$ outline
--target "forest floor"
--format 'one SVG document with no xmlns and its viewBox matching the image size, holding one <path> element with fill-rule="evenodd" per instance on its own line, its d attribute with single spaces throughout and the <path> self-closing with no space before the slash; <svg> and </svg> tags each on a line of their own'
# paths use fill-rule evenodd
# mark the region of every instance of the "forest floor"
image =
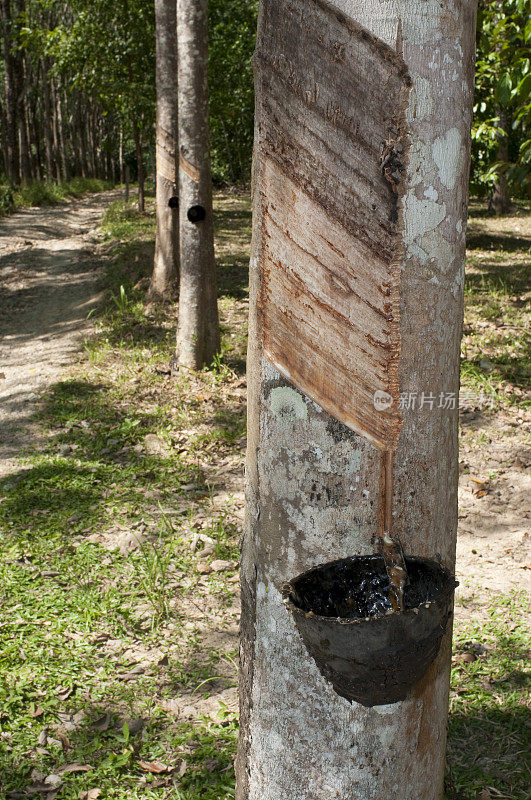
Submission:
<svg viewBox="0 0 531 800">
<path fill-rule="evenodd" d="M 144 301 L 153 253 L 154 224 L 152 203 L 144 216 L 108 193 L 50 209 L 32 209 L 0 221 L 0 331 L 2 335 L 0 375 L 0 600 L 0 798 L 121 799 L 227 800 L 233 796 L 233 761 L 237 729 L 236 671 L 239 603 L 237 546 L 243 519 L 242 465 L 245 448 L 245 362 L 250 204 L 246 194 L 220 192 L 216 198 L 216 240 L 223 347 L 212 369 L 171 378 L 167 365 L 174 343 L 175 305 L 155 306 Z M 480 206 L 472 205 L 468 241 L 465 330 L 463 337 L 458 574 L 447 779 L 447 800 L 524 800 L 530 782 L 523 755 L 526 739 L 526 587 L 531 573 L 528 554 L 529 498 L 529 363 L 525 339 L 531 217 L 522 211 L 497 221 L 485 217 Z"/>
</svg>

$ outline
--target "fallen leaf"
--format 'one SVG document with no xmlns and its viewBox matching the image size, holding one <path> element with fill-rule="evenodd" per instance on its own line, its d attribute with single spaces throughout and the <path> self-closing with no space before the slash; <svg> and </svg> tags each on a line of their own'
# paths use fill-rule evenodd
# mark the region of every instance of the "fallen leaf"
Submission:
<svg viewBox="0 0 531 800">
<path fill-rule="evenodd" d="M 111 714 L 105 714 L 97 719 L 91 726 L 93 730 L 99 731 L 101 732 L 106 731 L 109 727 L 111 719 Z"/>
<path fill-rule="evenodd" d="M 452 663 L 471 663 L 475 661 L 477 657 L 472 653 L 466 652 L 464 653 L 458 653 L 452 657 Z"/>
<path fill-rule="evenodd" d="M 140 732 L 146 723 L 141 717 L 137 717 L 134 719 L 118 720 L 118 722 L 115 726 L 115 728 L 123 728 L 124 724 L 127 725 L 128 730 L 130 735 L 132 736 L 136 733 Z"/>
<path fill-rule="evenodd" d="M 47 742 L 47 736 L 48 730 L 47 728 L 43 728 L 38 738 L 37 743 L 40 746 L 45 746 Z"/>
<path fill-rule="evenodd" d="M 34 783 L 28 786 L 26 786 L 25 791 L 26 794 L 43 793 L 48 794 L 51 790 L 50 785 L 44 783 L 38 782 L 40 783 Z"/>
<path fill-rule="evenodd" d="M 156 761 L 152 762 L 139 761 L 138 763 L 141 768 L 145 771 L 152 773 L 157 774 L 169 771 L 171 768 L 161 762 Z"/>
<path fill-rule="evenodd" d="M 60 741 L 62 745 L 64 750 L 73 748 L 68 738 L 65 734 L 61 733 L 57 733 L 57 736 Z"/>
<path fill-rule="evenodd" d="M 65 773 L 80 772 L 85 772 L 93 769 L 92 765 L 75 763 L 71 763 L 63 766 L 57 769 L 57 774 L 60 775 Z"/>
<path fill-rule="evenodd" d="M 36 718 L 44 714 L 44 710 L 41 706 L 37 706 L 37 708 L 29 712 L 31 717 Z"/>
<path fill-rule="evenodd" d="M 60 775 L 56 773 L 52 773 L 45 778 L 44 783 L 48 785 L 52 790 L 59 787 L 62 783 L 62 779 Z"/>
<path fill-rule="evenodd" d="M 219 763 L 217 759 L 207 759 L 204 761 L 204 765 L 209 772 L 213 772 L 219 764 Z"/>
<path fill-rule="evenodd" d="M 80 800 L 97 800 L 101 793 L 101 789 L 97 788 L 94 788 L 87 791 L 82 791 L 79 795 Z"/>
<path fill-rule="evenodd" d="M 212 571 L 217 572 L 229 570 L 234 568 L 233 562 L 222 560 L 215 560 L 210 564 Z"/>
<path fill-rule="evenodd" d="M 125 673 L 123 673 L 117 676 L 120 680 L 124 681 L 128 681 L 133 680 L 138 676 L 145 672 L 145 667 L 138 666 Z"/>
</svg>

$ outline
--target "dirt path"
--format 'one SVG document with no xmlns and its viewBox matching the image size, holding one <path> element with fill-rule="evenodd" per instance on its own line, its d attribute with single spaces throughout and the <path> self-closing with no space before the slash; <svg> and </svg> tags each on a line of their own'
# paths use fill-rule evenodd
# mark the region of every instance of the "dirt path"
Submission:
<svg viewBox="0 0 531 800">
<path fill-rule="evenodd" d="M 75 359 L 81 339 L 91 330 L 91 322 L 86 318 L 99 301 L 99 263 L 94 254 L 95 230 L 103 213 L 110 202 L 118 196 L 118 192 L 105 192 L 50 208 L 31 208 L 0 220 L 0 476 L 8 474 L 16 465 L 21 453 L 33 440 L 37 432 L 32 420 L 38 394 L 42 389 L 59 380 L 63 371 Z"/>
</svg>

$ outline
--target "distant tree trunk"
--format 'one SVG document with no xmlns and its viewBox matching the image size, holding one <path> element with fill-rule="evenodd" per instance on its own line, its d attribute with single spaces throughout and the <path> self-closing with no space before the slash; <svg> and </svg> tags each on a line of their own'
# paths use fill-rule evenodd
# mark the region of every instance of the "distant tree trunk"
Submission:
<svg viewBox="0 0 531 800">
<path fill-rule="evenodd" d="M 120 184 L 124 186 L 125 180 L 124 162 L 123 143 L 123 130 L 122 125 L 120 125 L 119 138 L 119 176 Z"/>
<path fill-rule="evenodd" d="M 178 276 L 179 244 L 179 214 L 178 207 L 168 205 L 171 197 L 177 195 L 176 178 L 177 138 L 177 55 L 176 0 L 155 0 L 156 40 L 156 86 L 157 98 L 156 121 L 156 237 L 154 264 L 149 293 L 154 298 L 163 298 L 171 294 L 175 286 Z"/>
<path fill-rule="evenodd" d="M 61 171 L 60 154 L 59 133 L 59 129 L 57 113 L 57 102 L 55 81 L 52 75 L 50 77 L 50 93 L 52 116 L 53 148 L 53 166 L 56 182 L 61 183 L 62 178 Z"/>
<path fill-rule="evenodd" d="M 26 115 L 26 92 L 25 69 L 25 58 L 24 51 L 18 50 L 13 57 L 13 65 L 16 89 L 17 119 L 20 159 L 20 178 L 23 183 L 29 183 L 31 180 L 31 167 Z M 25 0 L 18 0 L 17 7 L 17 15 L 24 13 L 25 9 Z"/>
<path fill-rule="evenodd" d="M 133 137 L 135 145 L 138 179 L 138 208 L 141 213 L 143 213 L 145 209 L 144 184 L 145 180 L 142 147 L 142 141 L 138 123 L 135 116 L 132 120 Z"/>
<path fill-rule="evenodd" d="M 20 170 L 19 163 L 19 154 L 17 128 L 17 108 L 16 85 L 11 47 L 11 5 L 10 0 L 1 0 L 0 6 L 2 22 L 4 61 L 5 100 L 6 104 L 6 137 L 7 159 L 7 171 L 9 180 L 13 183 L 18 183 Z"/>
<path fill-rule="evenodd" d="M 95 149 L 94 136 L 93 116 L 90 104 L 88 102 L 85 114 L 84 136 L 85 142 L 85 149 L 87 161 L 87 171 L 88 177 L 92 178 L 96 177 Z"/>
<path fill-rule="evenodd" d="M 1 111 L 0 123 L 1 129 L 1 138 L 2 148 L 3 166 L 4 172 L 6 176 L 9 176 L 8 162 L 7 139 L 6 133 L 7 127 L 7 122 L 6 118 L 5 105 L 2 103 L 0 107 Z"/>
<path fill-rule="evenodd" d="M 238 800 L 442 800 L 450 667 L 451 621 L 435 626 L 446 637 L 426 673 L 405 687 L 402 699 L 350 702 L 341 685 L 330 683 L 335 669 L 354 675 L 356 658 L 364 660 L 373 630 L 357 650 L 357 619 L 341 635 L 345 651 L 327 637 L 322 619 L 341 613 L 326 598 L 337 589 L 325 581 L 308 586 L 305 624 L 314 628 L 321 666 L 310 655 L 281 594 L 284 585 L 306 570 L 339 559 L 375 553 L 387 530 L 401 540 L 406 554 L 442 563 L 453 574 L 457 520 L 459 351 L 462 321 L 466 217 L 472 108 L 476 0 L 447 3 L 424 0 L 261 0 L 255 65 L 256 99 L 248 384 L 247 518 L 241 557 L 240 738 L 236 767 Z M 389 638 L 381 650 L 367 664 L 367 687 L 379 691 L 383 671 L 394 676 L 405 615 L 393 610 L 384 627 Z M 344 610 L 355 596 L 348 580 Z M 412 647 L 408 658 L 413 665 L 419 657 Z"/>
<path fill-rule="evenodd" d="M 61 82 L 59 78 L 56 95 L 57 111 L 57 119 L 58 139 L 61 175 L 62 180 L 66 182 L 69 178 L 66 145 L 64 134 L 63 113 L 63 98 L 61 88 Z"/>
<path fill-rule="evenodd" d="M 489 210 L 497 215 L 505 214 L 509 212 L 511 207 L 511 200 L 506 175 L 506 171 L 503 167 L 497 174 L 494 184 L 492 193 L 489 203 Z M 498 147 L 496 160 L 504 165 L 508 165 L 509 159 L 509 142 L 507 133 L 509 124 L 509 117 L 506 111 L 499 111 L 499 121 L 497 127 L 501 129 L 498 134 Z"/>
<path fill-rule="evenodd" d="M 213 230 L 212 186 L 210 156 L 207 63 L 207 35 L 208 25 L 207 0 L 178 0 L 177 13 L 179 106 L 178 111 L 179 143 L 180 275 L 180 293 L 177 341 L 177 357 L 180 365 L 194 369 L 210 364 L 220 345 Z"/>
<path fill-rule="evenodd" d="M 31 115 L 28 108 L 28 119 L 31 119 L 31 134 L 33 139 L 35 150 L 34 166 L 35 176 L 39 181 L 43 179 L 42 166 L 42 157 L 41 140 L 39 128 L 39 104 L 35 102 Z"/>
<path fill-rule="evenodd" d="M 50 93 L 50 83 L 48 70 L 46 62 L 43 62 L 41 66 L 42 95 L 44 112 L 43 117 L 44 140 L 45 152 L 45 165 L 46 179 L 49 181 L 53 179 L 53 154 L 54 150 L 53 131 L 52 113 Z"/>
</svg>

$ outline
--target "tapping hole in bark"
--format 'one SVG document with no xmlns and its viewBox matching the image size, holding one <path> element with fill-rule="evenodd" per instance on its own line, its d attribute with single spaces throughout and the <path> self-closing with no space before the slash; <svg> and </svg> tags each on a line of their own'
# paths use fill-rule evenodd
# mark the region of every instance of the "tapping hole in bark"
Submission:
<svg viewBox="0 0 531 800">
<path fill-rule="evenodd" d="M 408 580 L 404 593 L 404 612 L 393 612 L 389 595 L 390 584 L 383 557 L 373 555 L 352 557 L 321 565 L 301 574 L 283 587 L 282 593 L 306 647 L 324 677 L 331 682 L 336 693 L 350 701 L 354 700 L 366 706 L 394 703 L 405 698 L 410 690 L 422 677 L 436 656 L 451 612 L 453 593 L 457 583 L 451 574 L 436 562 L 420 558 L 406 557 Z"/>
<path fill-rule="evenodd" d="M 169 198 L 168 202 L 168 206 L 173 209 L 178 208 L 179 204 L 179 200 L 178 196 L 174 195 Z"/>
<path fill-rule="evenodd" d="M 187 213 L 187 217 L 190 222 L 195 223 L 202 221 L 206 218 L 206 211 L 204 207 L 200 205 L 194 205 L 189 208 Z"/>
</svg>

